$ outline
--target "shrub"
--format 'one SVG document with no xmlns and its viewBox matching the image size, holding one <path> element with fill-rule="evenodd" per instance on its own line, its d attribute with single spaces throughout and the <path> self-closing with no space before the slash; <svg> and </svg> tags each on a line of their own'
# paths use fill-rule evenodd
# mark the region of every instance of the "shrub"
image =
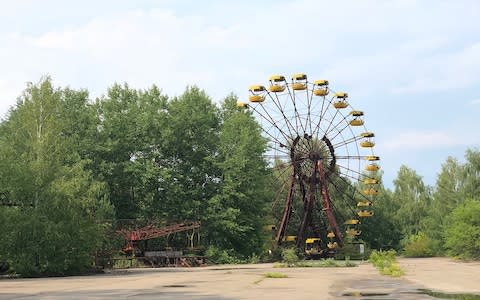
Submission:
<svg viewBox="0 0 480 300">
<path fill-rule="evenodd" d="M 240 260 L 231 253 L 234 251 L 229 251 L 222 249 L 220 249 L 214 246 L 209 246 L 205 253 L 205 255 L 208 257 L 208 261 L 214 264 L 235 264 L 240 262 Z"/>
<path fill-rule="evenodd" d="M 296 264 L 299 260 L 299 258 L 296 252 L 296 249 L 292 248 L 287 248 L 282 250 L 282 261 L 288 265 L 286 266 L 290 266 Z"/>
<path fill-rule="evenodd" d="M 396 263 L 396 250 L 389 250 L 385 252 L 383 251 L 377 251 L 373 250 L 371 254 L 369 260 L 380 272 L 381 274 L 390 276 L 394 277 L 398 277 L 404 275 L 404 271 L 400 267 L 398 263 Z"/>
<path fill-rule="evenodd" d="M 406 257 L 428 257 L 433 256 L 434 251 L 433 250 L 433 243 L 431 239 L 422 232 L 418 233 L 409 237 L 404 248 L 403 255 Z"/>
<path fill-rule="evenodd" d="M 285 274 L 276 272 L 268 272 L 264 274 L 264 277 L 267 278 L 285 278 L 289 277 Z"/>
<path fill-rule="evenodd" d="M 467 200 L 465 203 L 455 208 L 449 216 L 448 216 L 446 229 L 444 233 L 445 237 L 445 246 L 451 256 L 456 256 L 462 259 L 480 259 L 480 201 L 476 200 Z"/>
</svg>

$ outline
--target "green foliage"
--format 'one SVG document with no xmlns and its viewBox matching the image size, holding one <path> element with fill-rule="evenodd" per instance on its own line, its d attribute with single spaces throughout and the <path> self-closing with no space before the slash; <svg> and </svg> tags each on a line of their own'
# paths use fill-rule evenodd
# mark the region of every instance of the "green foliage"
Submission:
<svg viewBox="0 0 480 300">
<path fill-rule="evenodd" d="M 429 187 L 424 185 L 422 178 L 414 170 L 402 165 L 394 182 L 395 188 L 393 195 L 393 200 L 398 208 L 394 216 L 395 225 L 400 229 L 404 237 L 417 234 L 421 227 L 423 221 L 427 214 L 427 210 L 431 199 Z"/>
<path fill-rule="evenodd" d="M 205 253 L 206 256 L 208 257 L 209 263 L 218 264 L 237 264 L 241 262 L 238 258 L 233 255 L 234 251 L 232 250 L 228 251 L 224 249 L 220 249 L 214 246 L 209 246 Z"/>
<path fill-rule="evenodd" d="M 281 253 L 282 259 L 282 260 L 287 266 L 291 266 L 294 265 L 300 261 L 298 260 L 300 260 L 298 256 L 295 248 L 286 248 L 282 250 L 282 255 Z"/>
<path fill-rule="evenodd" d="M 304 267 L 323 268 L 327 268 L 334 267 L 332 268 L 345 267 L 356 267 L 357 265 L 349 260 L 349 259 L 344 260 L 324 259 L 326 260 L 313 261 L 309 260 L 307 261 L 303 260 L 298 262 L 293 265 L 296 267 Z"/>
<path fill-rule="evenodd" d="M 208 234 L 207 238 L 210 244 L 225 249 L 234 249 L 239 257 L 245 258 L 262 249 L 264 242 L 264 236 L 262 228 L 265 222 L 264 215 L 267 214 L 266 207 L 269 196 L 266 186 L 266 179 L 267 175 L 266 164 L 263 155 L 267 144 L 260 134 L 260 127 L 250 114 L 237 110 L 235 105 L 237 99 L 232 96 L 224 100 L 222 114 L 227 119 L 223 119 L 219 134 L 218 153 L 214 160 L 214 164 L 218 169 L 219 177 L 218 192 L 207 201 L 208 204 L 204 218 Z"/>
<path fill-rule="evenodd" d="M 5 258 L 15 272 L 26 276 L 78 274 L 93 267 L 95 249 L 100 246 L 106 228 L 101 221 L 111 216 L 112 208 L 106 196 L 106 190 L 103 184 L 93 179 L 92 174 L 86 168 L 88 160 L 82 157 L 83 136 L 88 130 L 81 124 L 74 126 L 70 117 L 80 119 L 87 123 L 91 112 L 87 103 L 87 92 L 81 91 L 54 89 L 49 78 L 45 78 L 37 84 L 29 84 L 23 95 L 19 100 L 15 109 L 11 110 L 8 119 L 1 124 L 2 137 L 0 141 L 0 154 L 2 158 L 2 167 L 0 171 L 0 192 L 4 193 L 13 207 L 0 207 L 0 217 L 3 221 L 0 237 L 0 257 Z"/>
<path fill-rule="evenodd" d="M 434 245 L 432 240 L 423 232 L 420 232 L 415 235 L 410 236 L 407 240 L 405 244 L 404 249 L 402 254 L 406 257 L 429 257 L 433 256 L 434 252 Z"/>
<path fill-rule="evenodd" d="M 267 278 L 288 278 L 288 275 L 284 274 L 285 273 L 273 272 L 268 272 L 264 274 L 264 277 Z"/>
<path fill-rule="evenodd" d="M 447 226 L 445 232 L 445 246 L 448 250 L 449 254 L 464 259 L 480 259 L 480 200 L 467 200 L 461 205 L 454 209 L 447 219 Z"/>
<path fill-rule="evenodd" d="M 362 231 L 361 238 L 366 244 L 366 251 L 369 249 L 400 249 L 400 243 L 402 234 L 400 226 L 396 223 L 396 215 L 400 204 L 394 201 L 392 192 L 384 187 L 381 178 L 381 172 L 377 178 L 380 182 L 377 188 L 379 192 L 375 199 L 374 207 L 373 208 L 375 215 L 370 218 L 363 218 L 361 221 L 361 229 Z M 354 254 L 350 254 L 351 258 L 355 258 Z M 367 258 L 369 253 L 365 253 Z"/>
<path fill-rule="evenodd" d="M 382 275 L 387 275 L 393 277 L 399 277 L 405 274 L 396 261 L 396 250 L 381 251 L 377 251 L 373 250 L 368 260 L 379 270 Z"/>
</svg>

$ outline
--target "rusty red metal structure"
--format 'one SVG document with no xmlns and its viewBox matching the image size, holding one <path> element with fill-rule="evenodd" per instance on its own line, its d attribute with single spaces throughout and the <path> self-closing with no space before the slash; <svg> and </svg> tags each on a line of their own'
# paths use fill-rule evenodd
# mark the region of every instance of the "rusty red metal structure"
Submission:
<svg viewBox="0 0 480 300">
<path fill-rule="evenodd" d="M 372 148 L 375 144 L 373 140 L 374 133 L 367 131 L 364 125 L 363 112 L 352 108 L 348 100 L 348 93 L 335 91 L 329 88 L 329 80 L 321 79 L 309 81 L 306 74 L 296 73 L 289 79 L 282 75 L 273 75 L 268 78 L 268 85 L 255 84 L 249 87 L 248 102 L 238 102 L 237 106 L 255 116 L 263 131 L 263 136 L 267 142 L 266 157 L 273 171 L 272 185 L 277 194 L 272 202 L 272 209 L 277 222 L 275 240 L 277 245 L 287 242 L 296 241 L 297 248 L 305 249 L 307 241 L 321 240 L 323 249 L 331 252 L 349 242 L 361 233 L 359 218 L 373 216 L 370 206 L 374 200 L 373 196 L 377 194 L 378 177 L 375 172 L 379 170 L 377 162 L 380 158 L 374 155 Z M 365 168 L 361 168 L 362 161 L 367 161 Z"/>
<path fill-rule="evenodd" d="M 200 228 L 200 222 L 196 221 L 192 221 L 190 222 L 186 222 L 178 223 L 170 225 L 163 227 L 158 227 L 153 224 L 150 224 L 144 227 L 132 230 L 130 229 L 122 229 L 115 231 L 119 234 L 125 238 L 126 244 L 122 251 L 127 252 L 132 252 L 135 248 L 138 242 L 161 237 L 167 236 L 171 234 Z"/>
<path fill-rule="evenodd" d="M 329 139 L 324 136 L 321 141 L 313 142 L 311 136 L 297 136 L 291 144 L 290 151 L 290 158 L 293 165 L 287 197 L 284 206 L 283 214 L 281 219 L 276 237 L 276 243 L 279 245 L 283 242 L 294 202 L 295 191 L 300 189 L 300 195 L 304 209 L 301 223 L 297 235 L 297 247 L 302 248 L 308 227 L 312 225 L 312 215 L 316 205 L 319 191 L 321 196 L 321 202 L 331 231 L 335 233 L 337 243 L 340 247 L 343 246 L 343 236 L 337 222 L 332 210 L 332 205 L 328 189 L 328 182 L 327 178 L 335 169 L 335 151 Z M 306 145 L 314 143 L 318 145 L 308 147 L 307 151 L 304 149 Z"/>
</svg>

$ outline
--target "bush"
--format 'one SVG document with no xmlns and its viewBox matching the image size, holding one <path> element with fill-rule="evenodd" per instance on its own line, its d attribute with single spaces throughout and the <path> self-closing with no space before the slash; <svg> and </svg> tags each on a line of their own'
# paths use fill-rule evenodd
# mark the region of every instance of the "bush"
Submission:
<svg viewBox="0 0 480 300">
<path fill-rule="evenodd" d="M 480 259 L 480 201 L 476 200 L 467 200 L 465 203 L 455 208 L 449 216 L 448 216 L 446 229 L 444 233 L 445 237 L 445 247 L 450 255 L 458 257 L 462 259 Z"/>
<path fill-rule="evenodd" d="M 417 234 L 410 236 L 407 241 L 404 248 L 403 255 L 406 257 L 429 257 L 433 256 L 434 251 L 433 250 L 433 243 L 431 239 L 423 233 L 421 232 Z"/>
<path fill-rule="evenodd" d="M 267 278 L 287 278 L 289 277 L 285 274 L 276 272 L 268 272 L 264 274 L 264 277 Z"/>
<path fill-rule="evenodd" d="M 82 210 L 65 203 L 63 207 L 51 208 L 47 210 L 34 209 L 14 210 L 9 211 L 10 221 L 4 230 L 0 247 L 0 255 L 6 258 L 13 272 L 25 277 L 70 275 L 83 273 L 92 269 L 95 261 L 95 251 L 100 245 L 104 231 L 101 224 L 96 223 L 83 214 Z"/>
<path fill-rule="evenodd" d="M 398 277 L 404 275 L 404 272 L 396 261 L 396 250 L 389 250 L 385 252 L 383 251 L 377 251 L 373 250 L 371 254 L 369 260 L 380 272 L 381 274 L 390 276 L 394 277 Z"/>
<path fill-rule="evenodd" d="M 296 252 L 296 249 L 294 248 L 287 248 L 282 250 L 282 261 L 288 265 L 286 266 L 291 266 L 295 264 L 299 261 L 299 258 Z"/>
<path fill-rule="evenodd" d="M 222 249 L 220 249 L 214 246 L 209 246 L 205 253 L 205 254 L 208 258 L 208 261 L 214 264 L 234 264 L 242 262 L 233 254 L 232 255 L 233 251 L 229 251 Z"/>
</svg>

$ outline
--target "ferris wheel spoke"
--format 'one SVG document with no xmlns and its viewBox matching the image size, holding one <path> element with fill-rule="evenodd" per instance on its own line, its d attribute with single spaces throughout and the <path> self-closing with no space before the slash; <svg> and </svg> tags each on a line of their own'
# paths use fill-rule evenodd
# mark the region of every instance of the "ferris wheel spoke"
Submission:
<svg viewBox="0 0 480 300">
<path fill-rule="evenodd" d="M 335 157 L 337 158 L 335 159 L 340 160 L 347 160 L 351 159 L 356 160 L 364 160 L 368 157 L 366 156 L 354 155 L 339 155 Z"/>
<path fill-rule="evenodd" d="M 350 169 L 342 165 L 338 164 L 339 167 L 346 170 L 359 175 L 359 177 L 364 177 L 374 179 L 373 177 L 370 177 L 366 174 L 360 171 L 352 169 Z M 357 179 L 359 178 L 354 178 Z"/>
<path fill-rule="evenodd" d="M 363 137 L 359 136 L 358 136 L 342 141 L 341 141 L 333 145 L 336 148 L 345 146 L 349 144 L 358 142 L 358 141 L 363 139 Z"/>
<path fill-rule="evenodd" d="M 275 94 L 275 98 L 273 97 L 272 96 L 270 92 L 268 94 L 269 97 L 272 101 L 281 114 L 285 123 L 287 126 L 289 133 L 290 136 L 293 136 L 291 130 L 295 130 L 289 119 L 286 115 L 284 109 L 283 109 L 279 98 L 278 97 L 277 93 L 273 93 Z M 276 99 L 277 101 L 274 100 Z"/>
<path fill-rule="evenodd" d="M 356 175 L 360 174 L 358 172 L 354 172 L 354 170 L 350 168 L 340 165 L 336 165 L 344 170 L 343 171 L 342 173 L 341 171 L 341 175 L 347 177 L 355 182 L 360 181 L 359 176 L 352 175 L 351 173 L 355 173 Z M 341 177 L 340 175 L 339 177 Z"/>
<path fill-rule="evenodd" d="M 327 105 L 323 105 L 325 104 L 325 101 L 322 102 L 322 108 L 320 113 L 318 122 L 316 126 L 315 125 L 314 135 L 318 135 L 318 134 L 321 129 L 321 124 L 325 117 L 326 112 L 327 114 L 328 108 L 329 106 L 330 108 L 335 97 L 330 97 L 330 99 Z M 322 130 L 324 135 L 326 134 L 326 131 Z M 329 91 L 331 90 L 329 89 L 328 89 Z M 324 109 L 325 107 L 325 111 Z"/>
<path fill-rule="evenodd" d="M 309 97 L 309 93 L 310 90 L 307 85 L 307 87 L 306 91 L 307 95 L 307 117 L 306 121 L 305 128 L 309 127 L 309 132 L 312 133 L 311 110 L 313 95 L 314 95 L 313 88 L 313 84 L 311 84 L 312 89 Z"/>
<path fill-rule="evenodd" d="M 333 115 L 331 120 L 328 124 L 328 126 L 324 132 L 325 136 L 328 136 L 329 131 L 330 133 L 330 129 L 331 127 L 333 131 L 340 123 L 335 125 L 332 128 L 332 125 L 335 119 L 338 114 L 338 112 L 340 111 L 336 110 L 334 115 Z"/>
<path fill-rule="evenodd" d="M 293 106 L 295 114 L 295 119 L 296 131 L 294 131 L 298 134 L 300 131 L 298 125 L 299 121 L 300 122 L 300 126 L 304 134 L 306 133 L 306 131 L 304 127 L 303 129 L 303 125 L 300 119 L 300 116 L 297 109 L 295 98 L 296 96 L 295 91 L 290 90 L 290 88 L 288 84 L 287 85 L 286 87 L 290 96 L 289 98 L 291 99 Z"/>
<path fill-rule="evenodd" d="M 280 132 L 286 140 L 287 136 L 279 126 L 277 126 L 277 123 L 279 123 L 275 121 L 261 103 L 259 106 L 261 107 L 265 114 L 264 116 L 257 108 L 252 106 L 252 109 L 258 114 L 266 121 L 272 125 L 274 127 L 278 129 L 278 132 Z M 266 114 L 266 118 L 265 116 Z"/>
<path fill-rule="evenodd" d="M 336 135 L 330 138 L 333 139 L 334 139 L 340 134 L 347 128 L 350 127 L 346 116 L 342 116 L 344 117 L 334 126 L 329 130 L 328 129 L 325 133 L 325 135 L 329 136 L 328 135 L 335 130 L 337 130 Z M 338 127 L 343 124 L 346 124 L 339 130 L 338 131 Z"/>
</svg>

